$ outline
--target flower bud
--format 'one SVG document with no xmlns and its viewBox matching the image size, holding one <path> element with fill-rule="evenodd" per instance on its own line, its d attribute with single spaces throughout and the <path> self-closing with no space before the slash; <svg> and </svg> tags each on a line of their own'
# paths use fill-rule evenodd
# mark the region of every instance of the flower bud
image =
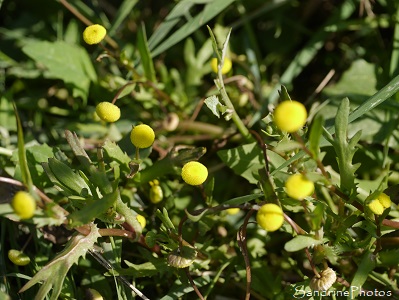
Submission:
<svg viewBox="0 0 399 300">
<path fill-rule="evenodd" d="M 227 74 L 232 68 L 232 62 L 230 58 L 225 57 L 224 62 L 222 69 L 222 74 Z M 217 73 L 218 71 L 218 59 L 216 58 L 212 58 L 211 61 L 211 67 L 214 73 Z"/>
<path fill-rule="evenodd" d="M 145 228 L 146 224 L 146 220 L 144 216 L 138 214 L 136 217 L 137 220 L 140 224 L 143 229 Z"/>
<path fill-rule="evenodd" d="M 163 199 L 163 191 L 159 184 L 159 181 L 157 180 L 152 180 L 154 181 L 150 181 L 151 188 L 150 189 L 149 197 L 151 202 L 155 204 L 161 202 Z"/>
<path fill-rule="evenodd" d="M 30 259 L 27 255 L 20 251 L 18 250 L 12 249 L 8 251 L 8 257 L 12 263 L 13 262 L 15 265 L 20 266 L 24 266 L 30 263 Z"/>
<path fill-rule="evenodd" d="M 301 103 L 297 101 L 286 100 L 280 103 L 275 109 L 273 114 L 274 116 L 274 122 L 279 129 L 286 132 L 290 133 L 295 132 L 300 129 L 305 125 L 307 117 L 307 112 L 305 106 Z"/>
<path fill-rule="evenodd" d="M 21 191 L 17 192 L 12 200 L 11 204 L 14 210 L 15 214 L 16 214 L 22 219 L 27 219 L 31 218 L 34 214 L 36 207 L 36 202 L 34 198 L 28 193 L 24 191 Z"/>
</svg>

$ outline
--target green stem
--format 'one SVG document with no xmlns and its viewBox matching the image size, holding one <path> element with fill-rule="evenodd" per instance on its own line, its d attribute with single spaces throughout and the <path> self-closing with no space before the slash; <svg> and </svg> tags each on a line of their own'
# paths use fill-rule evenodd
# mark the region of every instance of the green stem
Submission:
<svg viewBox="0 0 399 300">
<path fill-rule="evenodd" d="M 220 62 L 219 61 L 218 72 L 218 82 L 216 82 L 216 84 L 218 88 L 223 100 L 225 104 L 232 112 L 232 119 L 233 121 L 236 125 L 239 131 L 243 136 L 246 140 L 250 141 L 252 137 L 249 131 L 238 115 L 225 89 L 222 72 L 222 67 Z"/>
</svg>

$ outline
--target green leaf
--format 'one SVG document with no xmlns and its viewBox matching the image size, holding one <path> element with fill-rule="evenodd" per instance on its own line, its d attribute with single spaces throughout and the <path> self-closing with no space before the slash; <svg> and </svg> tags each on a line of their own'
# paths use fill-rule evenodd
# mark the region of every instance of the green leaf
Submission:
<svg viewBox="0 0 399 300">
<path fill-rule="evenodd" d="M 312 153 L 313 157 L 317 159 L 319 157 L 320 149 L 320 142 L 323 132 L 323 127 L 324 121 L 323 116 L 320 115 L 315 118 L 312 123 L 309 136 L 309 149 Z"/>
<path fill-rule="evenodd" d="M 362 59 L 358 59 L 352 63 L 349 69 L 345 71 L 340 79 L 337 84 L 326 87 L 323 92 L 330 96 L 334 95 L 342 97 L 349 97 L 352 101 L 352 98 L 359 98 L 361 101 L 365 97 L 371 96 L 377 92 L 376 86 L 377 86 L 376 70 L 376 66 Z"/>
<path fill-rule="evenodd" d="M 132 12 L 134 7 L 138 2 L 138 0 L 124 0 L 122 4 L 118 5 L 118 11 L 116 12 L 114 20 L 113 20 L 111 28 L 108 30 L 107 34 L 111 36 L 115 34 L 119 27 L 123 22 L 131 13 Z"/>
<path fill-rule="evenodd" d="M 76 195 L 81 196 L 79 195 L 84 195 L 91 194 L 90 189 L 85 180 L 73 171 L 69 166 L 58 160 L 54 158 L 50 158 L 48 161 L 48 166 L 52 173 L 59 183 L 64 187 L 71 191 Z"/>
<path fill-rule="evenodd" d="M 194 222 L 197 222 L 201 220 L 204 215 L 205 217 L 205 215 L 208 211 L 208 209 L 204 209 L 200 214 L 195 215 L 191 214 L 186 210 L 186 214 L 188 218 L 189 219 Z"/>
<path fill-rule="evenodd" d="M 291 98 L 285 86 L 283 85 L 282 84 L 281 89 L 279 92 L 280 100 L 283 101 L 287 100 L 291 100 Z"/>
<path fill-rule="evenodd" d="M 130 172 L 129 163 L 131 162 L 131 158 L 124 152 L 122 150 L 116 143 L 108 140 L 104 143 L 103 147 L 104 151 L 107 156 L 111 161 L 115 161 L 119 164 L 120 164 L 122 169 L 126 172 Z"/>
<path fill-rule="evenodd" d="M 360 165 L 358 164 L 352 165 L 352 160 L 355 153 L 357 149 L 356 145 L 359 140 L 361 135 L 360 131 L 355 134 L 351 139 L 348 139 L 348 128 L 349 104 L 349 100 L 346 98 L 344 98 L 339 106 L 335 120 L 336 138 L 332 141 L 337 157 L 338 165 L 340 172 L 340 187 L 342 191 L 347 192 L 352 196 L 356 192 L 355 177 L 355 172 Z"/>
<path fill-rule="evenodd" d="M 297 235 L 292 239 L 285 244 L 284 249 L 289 252 L 293 252 L 301 250 L 308 247 L 312 247 L 321 244 L 325 243 L 327 240 L 325 239 L 321 239 L 323 240 L 316 239 L 310 236 L 302 235 Z"/>
<path fill-rule="evenodd" d="M 18 157 L 21 171 L 22 179 L 23 183 L 28 187 L 29 192 L 33 192 L 33 184 L 30 172 L 28 166 L 25 147 L 23 132 L 22 126 L 21 123 L 15 103 L 13 103 L 14 110 L 17 124 L 18 147 Z"/>
<path fill-rule="evenodd" d="M 258 193 L 260 194 L 255 194 L 247 195 L 230 199 L 222 203 L 225 205 L 237 205 L 244 204 L 255 199 L 257 199 L 265 195 Z"/>
<path fill-rule="evenodd" d="M 154 67 L 150 51 L 148 45 L 145 29 L 144 24 L 142 24 L 140 29 L 138 30 L 137 35 L 137 47 L 139 51 L 141 59 L 141 63 L 143 67 L 145 75 L 147 79 L 154 83 L 156 82 L 156 79 Z"/>
<path fill-rule="evenodd" d="M 104 213 L 115 204 L 120 197 L 119 190 L 116 189 L 113 193 L 105 195 L 102 199 L 94 200 L 87 200 L 85 206 L 81 209 L 72 213 L 68 217 L 70 220 L 70 226 L 75 227 L 90 223 L 94 218 L 100 217 L 100 215 Z"/>
<path fill-rule="evenodd" d="M 359 293 L 361 289 L 361 288 L 366 281 L 371 271 L 375 268 L 376 262 L 376 256 L 372 253 L 370 251 L 366 251 L 363 255 L 363 257 L 353 278 L 351 284 L 352 287 L 358 287 L 358 289 L 353 291 L 352 296 L 354 298 L 356 298 Z"/>
<path fill-rule="evenodd" d="M 85 49 L 79 46 L 69 44 L 62 41 L 51 42 L 34 40 L 36 41 L 31 41 L 22 48 L 22 51 L 30 57 L 37 63 L 45 66 L 46 70 L 43 75 L 47 78 L 61 79 L 68 85 L 72 85 L 73 95 L 75 97 L 81 97 L 86 103 L 89 89 L 90 81 L 97 81 L 97 76 L 90 59 Z"/>
<path fill-rule="evenodd" d="M 23 292 L 40 282 L 43 282 L 41 287 L 36 295 L 35 300 L 41 300 L 45 299 L 46 295 L 52 290 L 51 300 L 57 300 L 62 290 L 64 280 L 73 264 L 77 263 L 79 258 L 83 256 L 84 257 L 89 249 L 93 248 L 94 244 L 100 236 L 98 229 L 95 224 L 91 224 L 90 229 L 90 233 L 86 235 L 77 234 L 70 240 L 64 250 L 38 272 L 37 272 L 33 278 L 22 287 L 19 293 Z"/>
<path fill-rule="evenodd" d="M 202 11 L 195 16 L 189 20 L 172 34 L 162 43 L 158 47 L 154 48 L 150 47 L 152 56 L 154 57 L 164 52 L 168 49 L 188 36 L 203 26 L 210 20 L 225 9 L 236 0 L 215 0 L 207 3 Z"/>
<path fill-rule="evenodd" d="M 210 109 L 213 114 L 219 118 L 220 118 L 220 114 L 219 107 L 223 106 L 220 102 L 217 96 L 216 95 L 212 95 L 212 96 L 207 97 L 204 102 L 209 109 Z"/>
<path fill-rule="evenodd" d="M 231 149 L 227 150 L 218 151 L 218 155 L 225 164 L 233 170 L 236 174 L 241 176 L 248 180 L 250 183 L 255 184 L 257 183 L 259 178 L 258 171 L 259 169 L 264 167 L 264 161 L 262 153 L 256 143 L 251 143 Z"/>
</svg>

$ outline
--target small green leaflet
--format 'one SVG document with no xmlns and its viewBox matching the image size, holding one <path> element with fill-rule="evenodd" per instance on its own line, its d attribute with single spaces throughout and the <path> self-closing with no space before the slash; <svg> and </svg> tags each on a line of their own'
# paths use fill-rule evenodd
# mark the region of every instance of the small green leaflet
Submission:
<svg viewBox="0 0 399 300">
<path fill-rule="evenodd" d="M 217 96 L 216 95 L 212 95 L 212 96 L 207 97 L 204 102 L 205 102 L 206 106 L 211 110 L 213 114 L 219 118 L 220 118 L 220 112 L 222 112 L 222 114 L 226 111 L 226 107 L 220 103 L 220 102 Z"/>
</svg>

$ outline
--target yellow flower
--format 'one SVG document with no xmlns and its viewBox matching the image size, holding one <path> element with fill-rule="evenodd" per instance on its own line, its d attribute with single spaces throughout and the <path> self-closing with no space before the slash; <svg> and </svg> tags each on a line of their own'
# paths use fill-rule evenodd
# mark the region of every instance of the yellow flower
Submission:
<svg viewBox="0 0 399 300">
<path fill-rule="evenodd" d="M 225 74 L 229 72 L 232 68 L 232 62 L 230 58 L 225 57 L 224 62 L 222 69 L 222 74 Z M 218 59 L 216 58 L 212 58 L 211 61 L 211 67 L 213 71 L 213 72 L 217 73 L 218 71 Z"/>
<path fill-rule="evenodd" d="M 30 263 L 30 259 L 27 255 L 20 251 L 18 250 L 12 249 L 8 251 L 8 257 L 12 263 L 13 262 L 15 265 L 20 266 L 24 266 Z"/>
<path fill-rule="evenodd" d="M 232 215 L 234 215 L 240 212 L 240 208 L 230 208 L 226 210 L 227 214 Z"/>
<path fill-rule="evenodd" d="M 384 208 L 389 208 L 391 205 L 391 200 L 389 196 L 384 193 L 381 193 L 377 198 Z"/>
<path fill-rule="evenodd" d="M 106 29 L 101 25 L 96 24 L 94 25 L 87 26 L 83 33 L 83 38 L 86 43 L 90 45 L 97 44 L 101 42 L 104 38 L 106 35 Z"/>
<path fill-rule="evenodd" d="M 277 230 L 283 225 L 284 221 L 284 217 L 282 209 L 277 205 L 272 203 L 268 203 L 264 205 L 259 209 L 259 210 L 256 217 L 257 222 L 261 227 L 267 231 L 272 232 Z"/>
<path fill-rule="evenodd" d="M 149 182 L 150 186 L 151 186 L 149 196 L 151 202 L 155 204 L 161 202 L 163 199 L 163 191 L 159 184 L 159 181 L 155 179 L 155 180 Z"/>
<path fill-rule="evenodd" d="M 187 163 L 183 166 L 181 175 L 183 179 L 187 184 L 195 186 L 197 185 L 201 185 L 207 178 L 208 174 L 208 170 L 204 165 L 200 163 L 195 161 L 192 161 Z"/>
<path fill-rule="evenodd" d="M 142 228 L 145 228 L 146 224 L 146 220 L 144 216 L 138 214 L 136 217 L 137 220 L 140 224 Z"/>
<path fill-rule="evenodd" d="M 371 201 L 368 205 L 370 209 L 374 214 L 378 215 L 382 215 L 385 209 L 390 207 L 391 205 L 391 201 L 389 196 L 384 193 L 381 193 L 377 198 Z"/>
<path fill-rule="evenodd" d="M 287 195 L 297 200 L 301 200 L 308 196 L 312 195 L 314 191 L 314 183 L 306 178 L 304 175 L 300 174 L 294 174 L 289 177 L 286 182 L 285 185 Z"/>
<path fill-rule="evenodd" d="M 155 134 L 153 130 L 150 126 L 143 124 L 141 124 L 136 126 L 132 129 L 130 137 L 131 141 L 135 147 L 140 148 L 146 148 L 150 147 L 153 143 L 155 138 Z"/>
<path fill-rule="evenodd" d="M 32 196 L 28 193 L 24 191 L 21 191 L 17 192 L 12 200 L 11 204 L 14 210 L 15 214 L 16 214 L 22 219 L 27 219 L 31 218 L 34 214 L 36 207 L 36 202 Z"/>
<path fill-rule="evenodd" d="M 121 115 L 120 108 L 113 104 L 109 102 L 100 102 L 96 107 L 96 112 L 99 118 L 104 121 L 109 122 L 115 122 L 119 119 Z"/>
<path fill-rule="evenodd" d="M 307 112 L 305 107 L 301 102 L 287 100 L 282 102 L 278 105 L 274 111 L 274 122 L 279 129 L 286 132 L 291 133 L 297 131 L 305 125 L 307 117 Z"/>
</svg>

